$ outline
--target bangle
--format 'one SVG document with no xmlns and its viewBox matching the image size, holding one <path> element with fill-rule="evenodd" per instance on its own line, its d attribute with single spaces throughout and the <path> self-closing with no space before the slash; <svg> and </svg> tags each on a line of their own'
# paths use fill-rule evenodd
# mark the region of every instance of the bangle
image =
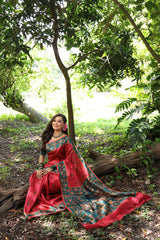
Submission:
<svg viewBox="0 0 160 240">
<path fill-rule="evenodd" d="M 43 169 L 44 167 L 44 163 L 42 162 L 38 164 L 38 169 Z"/>
<path fill-rule="evenodd" d="M 50 167 L 52 170 L 53 171 L 57 169 L 56 165 L 54 165 Z"/>
</svg>

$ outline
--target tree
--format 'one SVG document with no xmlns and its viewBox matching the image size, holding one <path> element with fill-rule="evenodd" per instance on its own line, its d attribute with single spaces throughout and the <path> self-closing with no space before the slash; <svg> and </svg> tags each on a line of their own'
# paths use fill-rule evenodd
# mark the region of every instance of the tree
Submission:
<svg viewBox="0 0 160 240">
<path fill-rule="evenodd" d="M 20 88 L 23 89 L 25 88 L 27 91 L 28 85 L 28 79 L 30 76 L 31 71 L 30 68 L 30 64 L 25 64 L 25 67 L 18 66 L 13 66 L 13 65 L 9 67 L 4 64 L 3 65 L 1 60 L 0 75 L 0 99 L 6 107 L 11 107 L 12 109 L 24 114 L 27 115 L 32 122 L 43 122 L 47 123 L 48 119 L 40 114 L 40 113 L 24 102 L 24 100 L 20 92 Z"/>
<path fill-rule="evenodd" d="M 80 67 L 79 63 L 86 60 L 83 66 L 89 66 L 89 62 L 92 65 L 91 72 L 96 72 L 94 76 L 98 75 L 93 84 L 94 85 L 98 84 L 104 86 L 107 82 L 107 77 L 109 77 L 108 82 L 113 78 L 112 85 L 117 83 L 117 78 L 123 78 L 126 74 L 135 73 L 133 70 L 136 64 L 136 60 L 132 56 L 132 48 L 129 43 L 131 43 L 127 35 L 127 31 L 121 31 L 120 42 L 117 35 L 115 42 L 114 40 L 112 44 L 111 38 L 113 29 L 110 30 L 109 34 L 103 30 L 106 29 L 106 18 L 108 25 L 112 19 L 110 15 L 110 11 L 104 7 L 105 1 L 101 0 L 102 1 L 69 1 L 71 0 L 64 1 L 58 0 L 60 1 L 34 1 L 26 0 L 20 1 L 16 1 L 2 4 L 1 8 L 3 9 L 3 17 L 7 24 L 11 32 L 14 29 L 18 38 L 26 41 L 29 39 L 42 47 L 45 44 L 52 46 L 54 51 L 55 57 L 59 67 L 62 72 L 66 82 L 67 99 L 67 103 L 69 123 L 69 132 L 71 137 L 75 140 L 74 124 L 73 109 L 72 105 L 71 88 L 70 76 L 69 71 L 77 66 Z M 69 51 L 73 47 L 79 48 L 79 53 L 73 56 L 70 64 L 67 67 L 63 62 L 59 52 L 59 44 L 63 44 Z M 113 59 L 117 60 L 117 56 L 122 56 L 118 64 Z M 119 34 L 118 27 L 116 27 L 114 36 Z M 103 72 L 101 69 L 100 59 L 103 64 Z M 109 18 L 104 17 L 105 13 L 109 14 Z M 8 12 L 12 15 L 12 19 L 8 16 Z M 125 35 L 127 36 L 128 44 L 125 40 Z M 17 45 L 17 37 L 16 41 L 13 40 L 14 44 Z M 114 8 L 114 14 L 111 14 L 114 16 L 116 12 Z M 27 49 L 26 53 L 29 54 L 29 50 Z M 102 85 L 100 82 L 104 79 Z M 98 62 L 98 67 L 95 68 Z M 90 73 L 85 75 L 90 76 Z"/>
<path fill-rule="evenodd" d="M 75 140 L 74 122 L 72 102 L 71 93 L 71 85 L 70 81 L 69 72 L 73 65 L 66 67 L 63 62 L 59 54 L 58 43 L 59 39 L 61 42 L 71 37 L 70 33 L 71 34 L 75 35 L 81 27 L 83 29 L 85 24 L 98 20 L 99 15 L 96 9 L 97 7 L 97 1 L 93 4 L 89 1 L 87 4 L 82 1 L 44 1 L 36 1 L 32 2 L 28 0 L 29 1 L 22 1 L 20 5 L 23 9 L 23 11 L 20 11 L 16 19 L 19 19 L 19 22 L 23 22 L 21 27 L 26 34 L 30 34 L 32 39 L 38 44 L 48 44 L 52 46 L 54 51 L 55 56 L 57 63 L 63 74 L 66 82 L 67 99 L 67 103 L 69 122 L 69 133 L 73 140 Z M 77 46 L 83 42 L 79 36 L 79 44 L 75 46 Z M 84 57 L 79 57 L 76 64 Z M 90 13 L 95 13 L 95 16 L 91 18 L 92 14 Z M 75 30 L 75 24 L 79 28 Z"/>
<path fill-rule="evenodd" d="M 0 74 L 0 98 L 3 103 L 6 107 L 10 107 L 14 110 L 24 114 L 29 117 L 29 119 L 33 122 L 42 122 L 47 123 L 48 121 L 48 119 L 40 114 L 40 113 L 24 102 L 22 95 L 20 93 L 14 85 L 15 84 L 10 82 L 12 81 L 11 79 L 12 77 L 10 72 L 8 71 L 2 75 L 2 71 Z"/>
<path fill-rule="evenodd" d="M 40 121 L 44 122 L 48 122 L 48 119 L 35 110 L 27 104 L 24 101 L 19 89 L 23 88 L 27 89 L 28 87 L 27 83 L 28 83 L 29 74 L 31 73 L 31 67 L 32 61 L 29 53 L 30 47 L 24 43 L 23 39 L 20 36 L 18 30 L 15 25 L 11 15 L 12 11 L 12 7 L 6 2 L 4 3 L 8 5 L 8 9 L 4 9 L 5 5 L 2 4 L 0 10 L 1 15 L 0 28 L 1 32 L 0 39 L 0 81 L 0 99 L 6 107 L 10 107 L 17 111 L 22 113 L 28 116 L 31 121 L 38 122 Z M 8 20 L 12 21 L 9 24 Z M 30 60 L 27 58 L 30 57 Z M 7 15 L 4 14 L 9 14 Z"/>
<path fill-rule="evenodd" d="M 152 55 L 141 60 L 148 63 L 147 70 L 149 75 L 144 75 L 142 81 L 138 81 L 135 86 L 134 84 L 130 89 L 135 89 L 135 88 L 139 91 L 139 95 L 129 98 L 121 103 L 116 107 L 116 111 L 124 111 L 122 115 L 118 120 L 117 125 L 126 118 L 133 117 L 133 114 L 138 113 L 139 117 L 131 121 L 127 130 L 127 136 L 132 146 L 138 145 L 143 143 L 147 139 L 154 140 L 160 137 L 160 120 L 159 116 L 160 108 L 159 102 L 160 96 L 160 86 L 159 82 L 160 76 L 160 67 L 159 69 L 160 58 L 159 37 L 160 37 L 159 30 L 159 18 L 157 14 L 160 10 L 160 5 L 159 1 L 135 1 L 130 2 L 133 11 L 132 14 L 134 17 L 136 14 L 139 20 L 139 25 L 142 29 L 142 32 L 131 15 L 129 10 L 129 6 L 123 5 L 117 0 L 112 0 L 119 8 L 129 21 L 132 26 L 138 34 L 141 39 L 151 54 Z"/>
<path fill-rule="evenodd" d="M 33 2 L 29 0 L 21 1 L 16 1 L 2 4 L 1 9 L 3 9 L 3 17 L 6 22 L 8 27 L 7 34 L 13 31 L 16 36 L 13 43 L 28 54 L 29 52 L 27 45 L 20 43 L 29 40 L 43 47 L 44 43 L 53 47 L 54 52 L 57 63 L 62 72 L 66 82 L 67 99 L 67 103 L 69 123 L 69 128 L 70 136 L 75 139 L 73 110 L 72 103 L 71 90 L 70 71 L 77 66 L 78 71 L 85 74 L 81 74 L 81 82 L 91 87 L 98 86 L 101 90 L 105 88 L 103 87 L 116 85 L 120 86 L 119 80 L 124 78 L 127 75 L 133 76 L 138 83 L 140 77 L 138 63 L 133 56 L 133 51 L 132 40 L 135 34 L 130 28 L 127 21 L 124 21 L 123 15 L 118 12 L 117 6 L 111 2 L 106 2 L 105 0 L 97 1 L 72 1 L 68 0 L 64 1 L 43 0 L 39 1 L 37 0 Z M 69 50 L 74 47 L 79 49 L 79 53 L 72 56 L 71 62 L 67 67 L 64 63 L 59 53 L 59 45 L 63 45 Z M 132 19 L 126 10 L 125 13 L 129 20 Z M 138 26 L 135 24 L 136 31 L 140 32 Z M 8 16 L 8 12 L 12 15 L 12 19 Z M 135 3 L 137 7 L 141 1 Z M 117 1 L 116 3 L 118 6 L 122 6 Z M 148 6 L 146 2 L 145 9 Z M 158 56 L 156 53 L 154 56 Z"/>
<path fill-rule="evenodd" d="M 107 31 L 108 39 L 105 55 L 98 56 L 98 60 L 96 61 L 96 56 L 94 56 L 95 66 L 102 65 L 99 69 L 103 75 L 103 80 L 97 81 L 98 68 L 92 68 L 89 62 L 87 65 L 83 65 L 81 69 L 82 70 L 78 69 L 79 72 L 83 72 L 81 71 L 86 68 L 89 69 L 89 74 L 82 75 L 82 79 L 80 81 L 91 86 L 91 87 L 100 84 L 101 90 L 107 84 L 105 80 L 105 75 L 103 70 L 103 66 L 108 67 L 104 64 L 105 58 L 108 63 L 114 72 L 114 68 L 110 60 L 111 58 L 116 63 L 120 58 L 121 68 L 124 64 L 123 56 L 130 61 L 130 56 L 135 55 L 136 48 L 130 48 L 129 44 L 124 45 L 124 42 L 127 43 L 127 41 L 131 41 L 130 45 L 133 44 L 133 40 L 137 38 L 140 40 L 141 39 L 151 54 L 149 61 L 151 61 L 152 67 L 155 66 L 156 67 L 160 61 L 160 55 L 159 42 L 158 40 L 160 36 L 159 31 L 159 22 L 158 13 L 160 9 L 160 5 L 158 1 L 129 1 L 123 1 L 123 4 L 116 0 L 111 1 L 106 1 L 106 6 L 105 10 L 107 16 L 99 25 L 99 32 L 97 35 L 97 39 L 102 35 L 104 36 L 99 39 L 104 40 L 105 34 Z M 122 55 L 122 59 L 118 53 L 116 56 L 116 50 L 120 52 L 121 50 L 131 54 Z M 138 82 L 140 79 L 140 71 L 137 71 L 138 76 L 134 79 Z M 113 83 L 116 84 L 121 78 L 117 73 L 116 77 L 116 81 Z M 115 38 L 118 38 L 120 44 L 118 45 L 114 43 L 116 42 Z M 137 64 L 140 65 L 140 60 L 137 54 Z M 114 48 L 110 47 L 110 42 L 111 40 L 114 46 Z M 127 52 L 123 46 L 127 47 L 129 51 Z M 120 38 L 125 34 L 124 40 Z M 138 25 L 134 19 L 138 19 Z M 109 76 L 107 76 L 107 80 L 111 80 Z M 111 10 L 110 12 L 106 10 L 106 8 Z M 114 53 L 113 55 L 112 49 L 114 49 Z M 114 33 L 117 31 L 118 34 Z M 101 30 L 101 35 L 99 34 Z M 115 53 L 115 58 L 113 57 Z M 91 79 L 96 79 L 95 81 Z M 138 36 L 135 34 L 138 33 Z M 142 60 L 146 61 L 145 59 Z M 132 51 L 132 53 L 129 52 Z M 117 85 L 120 86 L 120 84 Z"/>
</svg>

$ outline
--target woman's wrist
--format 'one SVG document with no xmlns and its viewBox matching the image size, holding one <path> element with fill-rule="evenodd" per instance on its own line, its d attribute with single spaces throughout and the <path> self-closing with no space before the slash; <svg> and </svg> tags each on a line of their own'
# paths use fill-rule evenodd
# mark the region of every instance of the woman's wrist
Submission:
<svg viewBox="0 0 160 240">
<path fill-rule="evenodd" d="M 41 162 L 39 163 L 38 164 L 38 169 L 43 169 L 44 168 L 44 164 L 45 163 Z"/>
</svg>

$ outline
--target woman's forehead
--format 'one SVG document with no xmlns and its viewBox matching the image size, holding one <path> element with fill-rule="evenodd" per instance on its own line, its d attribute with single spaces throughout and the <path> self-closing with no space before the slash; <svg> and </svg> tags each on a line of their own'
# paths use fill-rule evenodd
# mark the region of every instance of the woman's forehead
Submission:
<svg viewBox="0 0 160 240">
<path fill-rule="evenodd" d="M 53 119 L 55 120 L 59 120 L 63 121 L 63 118 L 60 116 L 58 116 Z"/>
</svg>

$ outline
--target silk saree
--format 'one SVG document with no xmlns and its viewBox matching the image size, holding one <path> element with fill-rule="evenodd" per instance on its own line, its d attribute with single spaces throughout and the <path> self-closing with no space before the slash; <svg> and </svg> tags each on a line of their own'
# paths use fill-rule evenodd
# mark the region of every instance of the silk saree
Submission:
<svg viewBox="0 0 160 240">
<path fill-rule="evenodd" d="M 61 211 L 68 210 L 76 215 L 80 218 L 80 222 L 86 229 L 94 228 L 105 227 L 113 223 L 114 221 L 121 220 L 123 216 L 131 212 L 136 208 L 139 207 L 146 202 L 150 200 L 150 196 L 137 192 L 118 192 L 106 186 L 93 172 L 88 166 L 70 137 L 66 136 L 62 136 L 61 138 L 46 144 L 46 152 L 41 155 L 48 154 L 48 161 L 44 167 L 47 168 L 56 165 L 57 170 L 48 173 L 39 180 L 36 176 L 36 172 L 33 173 L 30 178 L 30 183 L 24 207 L 24 213 L 27 219 L 39 216 L 56 213 Z"/>
</svg>

